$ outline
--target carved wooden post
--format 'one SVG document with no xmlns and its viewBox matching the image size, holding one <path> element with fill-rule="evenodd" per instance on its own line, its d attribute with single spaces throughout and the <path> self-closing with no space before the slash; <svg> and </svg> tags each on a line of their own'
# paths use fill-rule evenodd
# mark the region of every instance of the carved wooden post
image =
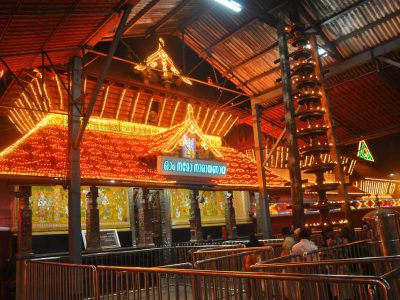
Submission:
<svg viewBox="0 0 400 300">
<path fill-rule="evenodd" d="M 324 119 L 328 127 L 327 134 L 328 141 L 331 146 L 330 151 L 331 159 L 336 162 L 334 170 L 335 180 L 339 182 L 338 191 L 339 198 L 344 200 L 342 207 L 345 217 L 348 221 L 348 226 L 354 229 L 354 226 L 351 215 L 351 209 L 350 207 L 351 199 L 348 193 L 345 176 L 343 169 L 341 158 L 341 152 L 337 145 L 338 143 L 335 126 L 331 110 L 330 102 L 327 93 L 327 88 L 322 67 L 321 57 L 318 54 L 318 46 L 315 34 L 310 34 L 310 41 L 313 57 L 315 64 L 315 71 L 317 76 L 322 84 L 320 91 L 322 93 L 321 102 L 322 106 L 325 110 Z"/>
<path fill-rule="evenodd" d="M 25 281 L 25 259 L 29 258 L 32 254 L 32 211 L 30 206 L 29 199 L 31 195 L 31 186 L 19 186 L 16 196 L 18 199 L 18 223 L 17 252 L 16 275 L 16 300 L 24 299 Z"/>
<path fill-rule="evenodd" d="M 172 245 L 172 229 L 171 210 L 171 206 L 170 200 L 171 196 L 170 191 L 169 189 L 165 189 L 161 191 L 160 190 L 161 202 L 161 219 L 162 225 L 161 223 L 162 233 L 162 246 L 165 247 L 171 247 Z"/>
<path fill-rule="evenodd" d="M 227 235 L 227 239 L 233 239 L 237 238 L 237 229 L 236 222 L 235 209 L 233 205 L 233 191 L 229 191 L 225 193 L 225 222 Z"/>
<path fill-rule="evenodd" d="M 189 220 L 190 224 L 191 242 L 195 242 L 203 240 L 201 222 L 201 217 L 198 199 L 199 195 L 199 191 L 197 190 L 193 190 L 192 192 L 192 196 L 190 202 L 190 215 Z"/>
<path fill-rule="evenodd" d="M 148 189 L 144 188 L 140 188 L 138 193 L 139 207 L 138 211 L 139 213 L 139 247 L 154 247 L 152 227 L 152 211 L 149 202 L 151 195 Z"/>
<path fill-rule="evenodd" d="M 129 204 L 129 211 L 130 225 L 132 240 L 132 247 L 137 247 L 138 243 L 138 209 L 137 200 L 138 190 L 139 189 L 129 188 L 128 192 Z"/>
<path fill-rule="evenodd" d="M 302 182 L 300 164 L 299 148 L 297 136 L 297 130 L 295 116 L 295 112 L 292 94 L 293 93 L 292 88 L 290 66 L 285 25 L 284 15 L 282 11 L 278 14 L 279 20 L 278 34 L 279 42 L 280 64 L 282 79 L 282 83 L 283 101 L 285 113 L 285 123 L 287 135 L 287 143 L 289 150 L 289 155 L 288 164 L 291 184 L 292 212 L 293 225 L 296 227 L 300 227 L 304 226 L 304 208 Z"/>
<path fill-rule="evenodd" d="M 18 205 L 18 248 L 17 252 L 19 257 L 23 257 L 27 256 L 32 255 L 32 211 L 30 206 L 29 199 L 31 195 L 31 186 L 19 186 L 16 196 L 19 200 Z"/>
<path fill-rule="evenodd" d="M 89 191 L 86 196 L 87 198 L 86 222 L 86 238 L 87 244 L 86 251 L 93 252 L 97 251 L 101 249 L 100 240 L 100 231 L 99 216 L 99 212 L 97 203 L 98 193 L 98 188 L 95 186 L 91 186 Z"/>
</svg>

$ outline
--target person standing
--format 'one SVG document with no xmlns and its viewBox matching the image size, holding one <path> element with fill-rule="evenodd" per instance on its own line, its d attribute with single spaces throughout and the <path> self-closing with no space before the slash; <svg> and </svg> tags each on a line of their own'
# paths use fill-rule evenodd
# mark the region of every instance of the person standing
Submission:
<svg viewBox="0 0 400 300">
<path fill-rule="evenodd" d="M 296 254 L 303 255 L 308 252 L 313 251 L 318 249 L 318 248 L 310 239 L 311 234 L 311 230 L 308 228 L 301 228 L 299 235 L 300 241 L 293 246 L 291 252 L 291 254 Z"/>
<path fill-rule="evenodd" d="M 282 248 L 281 255 L 282 256 L 290 255 L 292 248 L 296 243 L 296 242 L 289 228 L 288 227 L 284 227 L 281 232 L 283 236 L 284 240 L 282 244 Z"/>
</svg>

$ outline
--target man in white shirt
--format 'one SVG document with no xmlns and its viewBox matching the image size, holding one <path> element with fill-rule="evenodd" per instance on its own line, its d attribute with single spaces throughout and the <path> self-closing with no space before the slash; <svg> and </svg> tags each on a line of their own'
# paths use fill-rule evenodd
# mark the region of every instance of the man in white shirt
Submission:
<svg viewBox="0 0 400 300">
<path fill-rule="evenodd" d="M 292 248 L 291 254 L 297 254 L 302 255 L 307 252 L 313 251 L 318 249 L 318 247 L 311 241 L 309 239 L 311 235 L 311 230 L 307 228 L 301 228 L 301 230 L 299 234 L 300 242 L 296 243 Z"/>
</svg>

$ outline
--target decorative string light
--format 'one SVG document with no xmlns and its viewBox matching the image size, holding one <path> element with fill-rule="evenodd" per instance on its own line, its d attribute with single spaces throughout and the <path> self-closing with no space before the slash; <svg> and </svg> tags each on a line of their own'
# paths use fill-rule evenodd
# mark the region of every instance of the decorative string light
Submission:
<svg viewBox="0 0 400 300">
<path fill-rule="evenodd" d="M 63 99 L 63 95 L 60 84 L 58 77 L 59 76 L 54 76 L 56 83 L 59 95 L 60 102 L 59 105 L 59 109 L 62 110 L 64 109 Z"/>
<path fill-rule="evenodd" d="M 153 97 L 151 97 L 148 107 L 148 108 L 145 119 L 145 125 L 147 125 L 149 114 L 150 113 L 153 101 Z"/>
<path fill-rule="evenodd" d="M 227 117 L 223 124 L 220 128 L 218 132 L 217 133 L 218 137 L 219 136 L 221 132 L 228 122 L 232 117 L 232 115 L 229 115 L 228 119 Z"/>
<path fill-rule="evenodd" d="M 207 132 L 208 132 L 211 125 L 214 119 L 215 115 L 217 112 L 215 109 L 214 111 L 211 118 L 209 122 L 206 130 L 204 131 Z"/>
<path fill-rule="evenodd" d="M 12 110 L 11 110 L 9 115 L 8 116 L 9 120 L 15 125 L 19 132 L 24 133 L 24 131 L 22 127 L 21 127 L 19 123 L 16 119 L 16 118 L 13 114 Z"/>
<path fill-rule="evenodd" d="M 212 179 L 211 184 L 223 186 L 238 186 L 252 188 L 257 187 L 257 170 L 255 162 L 233 148 L 221 147 L 221 138 L 204 135 L 195 121 L 192 108 L 188 106 L 187 114 L 184 122 L 159 132 L 140 135 L 131 133 L 135 125 L 149 132 L 155 132 L 151 128 L 160 128 L 158 127 L 114 120 L 107 120 L 96 118 L 90 119 L 82 144 L 81 169 L 83 179 L 110 180 L 136 182 L 144 182 L 158 184 L 175 184 L 176 180 L 170 180 L 157 173 L 156 169 L 141 162 L 140 157 L 152 157 L 156 154 L 165 151 L 173 151 L 174 147 L 178 146 L 183 134 L 188 133 L 196 134 L 202 142 L 207 144 L 211 152 L 219 159 L 226 162 L 228 166 L 227 176 L 222 179 Z M 61 115 L 49 114 L 32 129 L 13 145 L 0 153 L 0 174 L 24 176 L 36 176 L 50 178 L 60 178 L 65 176 L 66 148 L 68 139 L 67 116 Z M 267 170 L 267 181 L 270 186 L 283 186 L 286 180 Z M 32 154 L 34 158 L 28 158 L 27 151 Z M 30 145 L 29 150 L 23 145 Z M 103 138 L 107 133 L 107 139 Z"/>
<path fill-rule="evenodd" d="M 173 125 L 175 117 L 178 107 L 180 103 L 180 101 L 178 100 L 175 107 L 171 120 L 170 125 L 171 126 Z"/>
<path fill-rule="evenodd" d="M 203 129 L 209 113 L 210 108 L 208 106 L 206 113 L 205 118 L 204 116 L 203 122 L 201 126 L 201 129 Z"/>
<path fill-rule="evenodd" d="M 130 120 L 131 122 L 134 121 L 135 111 L 136 113 L 136 107 L 140 96 L 140 92 L 138 92 L 136 96 L 135 102 L 133 108 L 133 109 L 130 116 Z"/>
<path fill-rule="evenodd" d="M 32 108 L 31 103 L 28 99 L 26 95 L 24 94 L 26 93 L 22 93 L 22 95 L 25 101 L 28 105 L 30 109 L 32 109 L 33 113 L 36 118 L 36 121 L 40 121 L 42 118 L 39 114 L 37 110 L 36 106 L 34 102 L 32 103 L 33 107 L 34 108 Z"/>
<path fill-rule="evenodd" d="M 162 75 L 165 79 L 169 79 L 169 74 L 170 72 L 182 80 L 186 84 L 192 85 L 192 82 L 186 77 L 181 75 L 175 66 L 174 63 L 165 50 L 164 47 L 165 44 L 163 39 L 159 37 L 159 45 L 158 50 L 149 56 L 146 60 L 146 64 L 140 64 L 134 67 L 136 69 L 140 71 L 144 71 L 150 68 L 154 68 L 161 67 L 162 71 Z"/>
<path fill-rule="evenodd" d="M 100 117 L 102 117 L 105 109 L 106 103 L 108 98 L 108 94 L 110 86 L 111 85 L 107 85 L 106 89 L 105 90 L 102 106 L 100 114 Z"/>
<path fill-rule="evenodd" d="M 24 116 L 25 120 L 27 120 L 29 124 L 30 128 L 30 129 L 34 127 L 35 125 L 29 112 L 27 112 L 24 108 L 25 108 L 24 104 L 23 104 L 21 99 L 18 99 L 16 103 L 17 106 L 23 108 L 23 110 L 22 109 Z"/>
<path fill-rule="evenodd" d="M 118 119 L 119 114 L 120 110 L 125 94 L 127 90 L 128 89 L 124 88 L 121 93 L 121 94 L 118 104 L 116 113 L 115 118 L 116 119 Z"/>
<path fill-rule="evenodd" d="M 165 96 L 163 103 L 161 111 L 158 122 L 158 126 L 160 126 L 164 111 L 167 99 Z"/>
<path fill-rule="evenodd" d="M 196 123 L 198 123 L 199 118 L 202 108 L 202 106 L 199 106 L 199 107 L 196 119 Z"/>
<path fill-rule="evenodd" d="M 217 129 L 220 122 L 225 113 L 226 112 L 222 112 L 222 114 L 220 114 L 220 118 L 219 116 L 218 120 L 215 125 L 213 130 L 212 130 L 211 134 L 214 134 L 216 129 Z"/>
<path fill-rule="evenodd" d="M 236 123 L 239 118 L 240 117 L 236 117 L 236 118 L 232 123 L 230 126 L 225 132 L 223 136 L 227 136 L 226 135 Z"/>
</svg>

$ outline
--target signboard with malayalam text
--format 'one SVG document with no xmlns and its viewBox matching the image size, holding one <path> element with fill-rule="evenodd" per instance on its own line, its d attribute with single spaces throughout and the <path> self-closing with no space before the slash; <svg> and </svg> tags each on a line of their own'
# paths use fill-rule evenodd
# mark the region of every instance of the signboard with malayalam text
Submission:
<svg viewBox="0 0 400 300">
<path fill-rule="evenodd" d="M 100 246 L 102 249 L 115 248 L 120 248 L 121 246 L 117 231 L 116 229 L 103 229 L 101 230 L 100 231 Z M 84 248 L 86 249 L 87 247 L 86 234 L 86 230 L 82 230 L 82 236 L 84 244 Z"/>
<path fill-rule="evenodd" d="M 163 175 L 178 176 L 200 177 L 207 178 L 224 178 L 227 173 L 227 164 L 223 162 L 203 160 L 189 159 L 173 157 L 163 156 L 158 156 L 157 161 L 157 167 L 158 173 Z"/>
</svg>

